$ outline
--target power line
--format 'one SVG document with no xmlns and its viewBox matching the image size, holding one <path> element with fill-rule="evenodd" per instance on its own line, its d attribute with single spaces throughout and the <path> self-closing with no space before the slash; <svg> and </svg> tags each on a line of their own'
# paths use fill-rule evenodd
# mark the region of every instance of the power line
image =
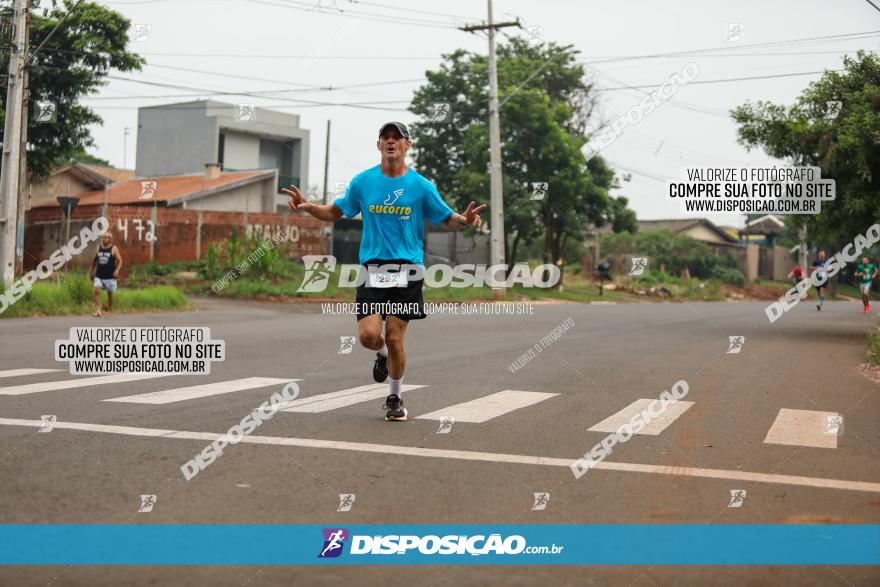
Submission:
<svg viewBox="0 0 880 587">
<path fill-rule="evenodd" d="M 423 81 L 425 78 L 409 78 L 411 79 L 392 80 L 354 84 L 349 84 L 342 86 L 319 86 L 311 85 L 307 88 L 287 89 L 257 90 L 252 91 L 244 90 L 207 90 L 203 88 L 194 88 L 172 84 L 166 84 L 169 87 L 219 95 L 262 95 L 268 97 L 285 98 L 280 94 L 289 94 L 293 92 L 344 91 L 351 91 L 355 88 L 362 88 L 393 85 Z M 145 99 L 157 99 L 187 97 L 192 94 L 165 94 L 159 95 L 105 96 L 96 96 L 88 99 L 95 100 L 124 100 L 140 98 Z M 161 66 L 153 64 L 155 66 L 219 76 L 229 79 L 237 79 L 283 83 L 276 80 L 246 76 L 231 76 L 223 73 L 171 66 Z M 113 79 L 138 83 L 148 83 L 159 86 L 159 82 L 152 82 L 148 80 L 138 80 L 134 78 L 123 78 L 116 76 L 107 76 Z"/>
<path fill-rule="evenodd" d="M 665 183 L 666 179 L 658 177 L 654 175 L 644 172 L 628 168 L 621 165 L 606 158 L 604 158 L 608 163 L 623 170 L 627 172 L 660 182 Z"/>
<path fill-rule="evenodd" d="M 728 118 L 727 112 L 717 110 L 697 105 L 690 104 L 683 101 L 670 98 L 666 102 L 675 107 L 700 113 L 719 117 Z M 596 74 L 602 76 L 622 85 L 627 85 L 621 80 L 599 70 L 593 67 L 589 69 Z M 643 95 L 648 95 L 650 93 L 643 90 L 633 90 L 633 92 Z"/>
<path fill-rule="evenodd" d="M 431 15 L 448 17 L 467 21 L 468 20 L 472 21 L 478 19 L 468 16 L 464 16 L 421 10 L 410 8 L 405 8 L 393 6 L 391 5 L 361 0 L 348 0 L 350 3 L 387 8 L 392 10 Z"/>
<path fill-rule="evenodd" d="M 413 26 L 420 26 L 430 28 L 455 28 L 454 23 L 442 23 L 436 20 L 419 19 L 408 17 L 395 17 L 390 15 L 348 10 L 336 7 L 333 11 L 328 11 L 319 3 L 315 5 L 289 0 L 275 0 L 284 3 L 280 4 L 263 0 L 244 0 L 252 3 L 261 4 L 293 10 L 359 18 L 381 22 L 397 24 L 405 24 Z"/>
<path fill-rule="evenodd" d="M 737 50 L 747 48 L 754 48 L 784 46 L 792 44 L 843 39 L 854 40 L 880 35 L 878 30 L 864 32 L 822 36 L 771 42 L 738 45 L 727 47 L 718 47 L 662 53 L 615 58 L 583 62 L 589 65 L 633 60 L 650 59 L 675 56 L 685 56 L 722 51 Z"/>
<path fill-rule="evenodd" d="M 38 54 L 53 35 L 61 26 L 73 13 L 84 0 L 78 0 L 56 24 L 42 42 L 30 55 L 24 62 L 23 66 L 25 66 L 31 62 L 36 54 Z"/>
<path fill-rule="evenodd" d="M 300 99 L 286 98 L 282 96 L 272 95 L 273 93 L 277 94 L 278 90 L 258 91 L 249 92 L 245 91 L 220 91 L 177 84 L 169 84 L 116 76 L 107 76 L 108 78 L 123 81 L 127 81 L 147 85 L 192 91 L 196 95 L 189 95 L 184 97 L 195 97 L 201 95 L 226 96 L 243 96 L 259 98 L 265 97 L 281 100 L 290 103 L 298 103 L 322 106 L 342 106 L 373 110 L 401 110 L 395 109 L 370 106 L 376 101 L 365 103 L 339 103 Z"/>
<path fill-rule="evenodd" d="M 839 69 L 834 70 L 828 70 L 808 72 L 802 72 L 782 74 L 776 74 L 760 76 L 752 76 L 736 78 L 728 78 L 712 80 L 701 80 L 688 82 L 687 85 L 721 83 L 767 79 L 771 79 L 800 76 L 822 74 L 830 71 L 837 72 L 846 71 Z M 610 91 L 632 89 L 655 88 L 663 84 L 649 84 L 647 85 L 627 86 L 607 88 L 598 88 L 594 91 Z"/>
<path fill-rule="evenodd" d="M 144 52 L 139 54 L 145 57 L 157 56 L 162 57 L 186 57 L 236 59 L 294 59 L 317 60 L 330 60 L 413 61 L 434 61 L 441 60 L 443 56 L 373 55 L 300 55 L 207 53 L 179 52 Z M 824 51 L 750 53 L 728 53 L 721 55 L 705 54 L 705 58 L 749 57 L 818 55 L 843 54 L 851 53 L 851 50 L 830 50 Z M 594 58 L 611 62 L 608 60 L 633 60 L 645 58 L 641 56 L 594 56 Z M 599 63 L 599 61 L 585 61 L 581 63 Z"/>
<path fill-rule="evenodd" d="M 435 16 L 439 16 L 462 20 L 474 20 L 474 18 L 446 13 L 407 8 L 374 2 L 359 0 L 344 0 L 351 4 L 361 4 L 367 6 L 371 6 L 415 14 L 423 14 Z M 118 0 L 113 2 L 109 2 L 106 4 L 134 5 L 153 4 L 173 1 L 171 0 L 134 0 L 126 1 Z M 320 0 L 316 4 L 308 5 L 311 10 L 325 8 L 333 9 L 333 7 L 323 7 Z M 336 6 L 335 10 L 341 12 L 344 10 Z M 381 15 L 390 17 L 392 15 Z M 214 1 L 212 0 L 202 0 L 205 1 Z"/>
<path fill-rule="evenodd" d="M 824 51 L 800 51 L 778 52 L 744 53 L 704 54 L 699 54 L 704 58 L 752 57 L 783 56 L 825 55 L 836 54 L 834 55 L 851 53 L 853 50 L 828 50 Z M 592 56 L 591 59 L 602 59 L 606 62 L 610 62 L 610 60 L 635 60 L 645 58 L 640 56 L 629 56 L 621 55 L 619 56 Z M 584 61 L 582 63 L 592 64 L 600 62 Z M 686 54 L 677 55 L 669 55 L 669 57 L 686 56 Z M 663 55 L 658 55 L 657 58 L 663 58 Z"/>
<path fill-rule="evenodd" d="M 233 54 L 211 53 L 186 53 L 164 52 L 151 52 L 139 54 L 143 56 L 182 57 L 217 58 L 222 58 L 226 59 L 237 58 L 247 59 L 251 58 L 258 59 L 295 59 L 318 60 L 397 60 L 425 61 L 428 60 L 441 60 L 443 56 L 404 56 L 406 55 L 386 56 L 344 55 L 340 56 L 318 55 L 289 55 Z"/>
<path fill-rule="evenodd" d="M 252 77 L 253 76 L 231 75 L 229 73 L 212 71 L 153 63 L 147 63 L 148 66 L 223 77 L 229 79 L 238 79 L 256 81 L 274 82 L 280 84 L 302 86 L 306 89 L 290 90 L 277 90 L 286 92 L 295 91 L 330 91 L 343 90 L 353 88 L 392 85 L 422 81 L 426 79 L 425 77 L 354 84 L 349 84 L 341 86 L 305 84 L 293 82 L 284 82 L 276 79 Z"/>
</svg>

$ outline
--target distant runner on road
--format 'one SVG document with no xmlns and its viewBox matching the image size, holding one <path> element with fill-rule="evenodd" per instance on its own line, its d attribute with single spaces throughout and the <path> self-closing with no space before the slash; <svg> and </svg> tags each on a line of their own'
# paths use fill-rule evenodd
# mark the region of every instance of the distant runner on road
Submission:
<svg viewBox="0 0 880 587">
<path fill-rule="evenodd" d="M 345 194 L 330 204 L 324 205 L 308 202 L 296 185 L 282 191 L 290 196 L 289 205 L 292 210 L 302 210 L 322 221 L 333 222 L 344 216 L 351 219 L 361 213 L 363 227 L 359 255 L 360 264 L 368 269 L 368 279 L 356 288 L 357 315 L 360 343 L 367 348 L 378 352 L 372 369 L 375 382 L 389 381 L 389 394 L 385 402 L 386 420 L 404 421 L 407 414 L 401 396 L 406 360 L 404 338 L 409 321 L 425 318 L 422 290 L 424 280 L 410 277 L 408 283 L 406 272 L 392 269 L 376 270 L 381 265 L 424 265 L 423 238 L 425 218 L 435 225 L 442 223 L 449 230 L 458 230 L 466 226 L 481 227 L 480 213 L 486 208 L 486 204 L 478 206 L 472 201 L 462 214 L 455 213 L 445 202 L 433 184 L 405 163 L 405 155 L 412 145 L 408 128 L 400 122 L 389 122 L 381 126 L 376 148 L 381 152 L 381 163 L 356 175 L 349 184 Z M 381 331 L 383 320 L 385 324 L 384 338 Z"/>
<path fill-rule="evenodd" d="M 792 280 L 795 287 L 803 279 L 804 275 L 804 271 L 799 264 L 795 264 L 789 273 L 787 277 Z"/>
<path fill-rule="evenodd" d="M 874 264 L 870 263 L 868 257 L 863 257 L 861 261 L 857 266 L 854 274 L 859 280 L 859 287 L 862 293 L 863 309 L 864 314 L 870 313 L 870 291 L 873 279 L 877 277 L 878 269 Z"/>
<path fill-rule="evenodd" d="M 817 310 L 821 311 L 824 300 L 824 291 L 826 288 L 827 273 L 825 272 L 826 254 L 824 250 L 818 252 L 818 258 L 812 262 L 812 267 L 816 269 L 817 273 L 817 280 L 822 281 L 822 285 L 817 286 L 818 301 Z"/>
</svg>

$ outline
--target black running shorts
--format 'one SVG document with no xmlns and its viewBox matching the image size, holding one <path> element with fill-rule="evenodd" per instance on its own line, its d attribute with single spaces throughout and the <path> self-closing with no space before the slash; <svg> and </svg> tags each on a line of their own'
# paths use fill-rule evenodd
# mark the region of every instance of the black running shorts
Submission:
<svg viewBox="0 0 880 587">
<path fill-rule="evenodd" d="M 368 275 L 363 283 L 357 287 L 356 296 L 356 309 L 358 321 L 369 315 L 380 314 L 383 321 L 390 315 L 406 321 L 426 318 L 422 291 L 424 279 L 410 279 L 404 287 L 371 287 Z M 378 266 L 385 264 L 406 264 L 406 261 L 393 261 L 373 260 L 364 264 L 365 268 L 371 265 Z"/>
</svg>

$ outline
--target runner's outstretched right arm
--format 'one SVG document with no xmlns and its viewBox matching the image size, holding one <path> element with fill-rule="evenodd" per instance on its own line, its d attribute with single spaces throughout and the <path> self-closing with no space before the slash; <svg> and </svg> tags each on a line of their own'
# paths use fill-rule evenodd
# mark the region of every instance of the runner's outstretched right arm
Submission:
<svg viewBox="0 0 880 587">
<path fill-rule="evenodd" d="M 343 212 L 336 205 L 332 204 L 322 205 L 308 202 L 300 190 L 292 184 L 289 189 L 283 187 L 281 191 L 290 196 L 289 206 L 292 211 L 301 210 L 320 220 L 328 222 L 334 222 L 343 216 Z"/>
</svg>

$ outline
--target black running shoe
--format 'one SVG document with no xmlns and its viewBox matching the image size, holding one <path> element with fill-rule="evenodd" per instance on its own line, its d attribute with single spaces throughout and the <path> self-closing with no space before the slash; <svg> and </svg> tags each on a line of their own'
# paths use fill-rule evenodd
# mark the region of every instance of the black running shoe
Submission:
<svg viewBox="0 0 880 587">
<path fill-rule="evenodd" d="M 817 304 L 817 310 L 820 311 L 821 311 L 821 304 Z"/>
<path fill-rule="evenodd" d="M 387 409 L 385 420 L 394 421 L 405 421 L 407 418 L 407 411 L 403 406 L 403 400 L 397 395 L 389 395 L 386 399 L 383 409 Z"/>
<path fill-rule="evenodd" d="M 378 383 L 382 383 L 386 381 L 388 377 L 387 358 L 382 356 L 377 351 L 377 357 L 374 363 L 373 370 L 373 374 L 374 380 Z"/>
</svg>

